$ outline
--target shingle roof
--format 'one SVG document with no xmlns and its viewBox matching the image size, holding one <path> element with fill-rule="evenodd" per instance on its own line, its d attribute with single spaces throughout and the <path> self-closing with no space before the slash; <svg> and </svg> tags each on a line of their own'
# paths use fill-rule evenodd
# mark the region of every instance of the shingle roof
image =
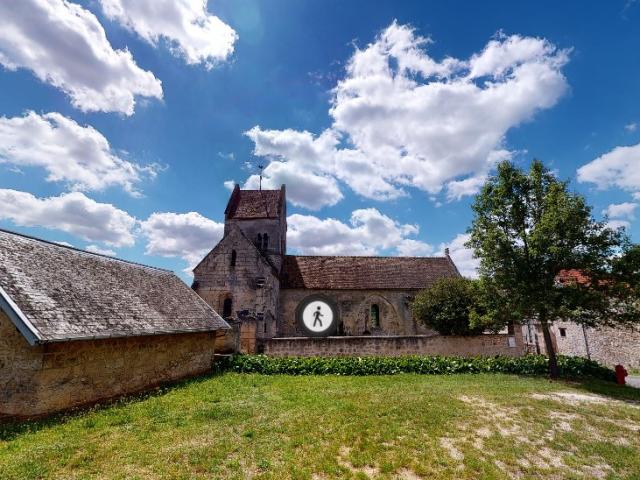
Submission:
<svg viewBox="0 0 640 480">
<path fill-rule="evenodd" d="M 33 336 L 30 343 L 42 343 L 78 339 L 119 337 L 156 334 L 210 331 L 229 328 L 221 317 L 172 272 L 62 246 L 0 229 L 0 305 L 15 322 L 17 318 L 27 325 Z M 29 333 L 17 325 L 27 337 Z"/>
<path fill-rule="evenodd" d="M 236 185 L 230 199 L 225 211 L 226 219 L 278 218 L 281 213 L 284 196 L 283 190 L 242 190 Z"/>
<path fill-rule="evenodd" d="M 382 289 L 424 289 L 440 278 L 458 276 L 459 272 L 449 257 L 383 257 L 339 256 L 295 256 L 287 255 L 284 260 L 281 278 L 281 288 L 332 289 L 351 289 L 355 290 Z"/>
</svg>

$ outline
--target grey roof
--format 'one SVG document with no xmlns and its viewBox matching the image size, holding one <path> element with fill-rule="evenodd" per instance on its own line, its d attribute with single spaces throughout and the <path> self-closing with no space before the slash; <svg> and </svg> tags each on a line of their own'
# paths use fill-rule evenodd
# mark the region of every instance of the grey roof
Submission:
<svg viewBox="0 0 640 480">
<path fill-rule="evenodd" d="M 0 305 L 31 344 L 81 339 L 120 337 L 173 333 L 204 332 L 230 328 L 222 318 L 203 300 L 171 271 L 160 269 L 59 245 L 0 229 Z"/>
</svg>

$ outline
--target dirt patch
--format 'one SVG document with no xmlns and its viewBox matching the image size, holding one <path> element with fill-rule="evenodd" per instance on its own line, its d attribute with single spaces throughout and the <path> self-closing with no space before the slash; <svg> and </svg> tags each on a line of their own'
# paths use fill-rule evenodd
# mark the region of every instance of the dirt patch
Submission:
<svg viewBox="0 0 640 480">
<path fill-rule="evenodd" d="M 608 398 L 600 395 L 592 394 L 585 394 L 574 392 L 564 392 L 560 391 L 547 394 L 534 393 L 530 397 L 539 400 L 553 400 L 558 401 L 564 404 L 574 405 L 578 405 L 586 403 L 593 404 L 623 405 L 640 408 L 640 406 L 636 404 Z"/>
<path fill-rule="evenodd" d="M 422 480 L 422 477 L 421 477 L 411 470 L 406 468 L 400 470 L 395 478 L 399 480 Z"/>
<path fill-rule="evenodd" d="M 361 473 L 370 478 L 380 475 L 380 471 L 378 467 L 366 465 L 362 467 L 357 467 L 352 464 L 348 459 L 351 449 L 345 446 L 342 446 L 339 451 L 338 458 L 338 464 L 343 467 L 349 470 L 354 474 Z"/>
<path fill-rule="evenodd" d="M 454 460 L 461 462 L 464 460 L 464 455 L 456 448 L 452 439 L 445 437 L 440 439 L 440 446 L 447 451 L 450 457 Z"/>
<path fill-rule="evenodd" d="M 589 425 L 584 425 L 585 417 L 581 414 L 553 411 L 549 412 L 550 426 L 544 429 L 540 423 L 532 423 L 528 407 L 521 408 L 499 405 L 481 397 L 461 396 L 461 400 L 470 406 L 483 421 L 482 425 L 478 427 L 472 423 L 461 425 L 458 431 L 462 436 L 454 438 L 445 437 L 440 439 L 440 444 L 454 460 L 462 461 L 470 449 L 475 449 L 482 461 L 490 461 L 510 478 L 523 478 L 531 467 L 547 472 L 545 478 L 561 478 L 572 469 L 567 463 L 567 458 L 573 454 L 571 447 L 565 450 L 552 446 L 556 436 L 563 433 L 578 431 L 596 438 L 599 434 L 598 430 Z M 486 447 L 486 442 L 494 435 L 500 435 L 525 452 L 530 452 L 513 463 L 507 464 Z M 570 392 L 555 392 L 547 395 L 533 394 L 535 399 L 551 399 L 565 403 L 572 402 L 579 404 L 586 402 L 607 404 L 613 400 L 595 395 L 574 394 Z M 605 478 L 613 469 L 599 458 L 594 458 L 590 466 L 580 467 L 574 470 L 588 478 Z M 630 429 L 635 429 L 636 424 L 632 421 L 626 426 Z"/>
</svg>

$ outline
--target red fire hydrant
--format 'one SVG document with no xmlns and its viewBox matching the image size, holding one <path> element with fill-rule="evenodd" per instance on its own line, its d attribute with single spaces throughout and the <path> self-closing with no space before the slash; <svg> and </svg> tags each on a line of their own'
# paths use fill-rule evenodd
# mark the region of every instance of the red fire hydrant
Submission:
<svg viewBox="0 0 640 480">
<path fill-rule="evenodd" d="M 615 372 L 617 384 L 621 385 L 625 385 L 626 383 L 625 378 L 628 374 L 627 370 L 621 365 L 616 365 L 615 368 Z"/>
</svg>

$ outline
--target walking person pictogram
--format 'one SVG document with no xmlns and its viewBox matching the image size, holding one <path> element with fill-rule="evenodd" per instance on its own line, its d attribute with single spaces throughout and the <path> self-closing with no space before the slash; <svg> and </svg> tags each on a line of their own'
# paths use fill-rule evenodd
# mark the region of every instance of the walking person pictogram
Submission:
<svg viewBox="0 0 640 480">
<path fill-rule="evenodd" d="M 313 313 L 314 319 L 313 327 L 317 327 L 316 326 L 318 323 L 321 328 L 323 326 L 322 322 L 320 318 L 324 316 L 321 312 L 321 308 L 322 307 L 318 306 L 316 311 Z"/>
</svg>

